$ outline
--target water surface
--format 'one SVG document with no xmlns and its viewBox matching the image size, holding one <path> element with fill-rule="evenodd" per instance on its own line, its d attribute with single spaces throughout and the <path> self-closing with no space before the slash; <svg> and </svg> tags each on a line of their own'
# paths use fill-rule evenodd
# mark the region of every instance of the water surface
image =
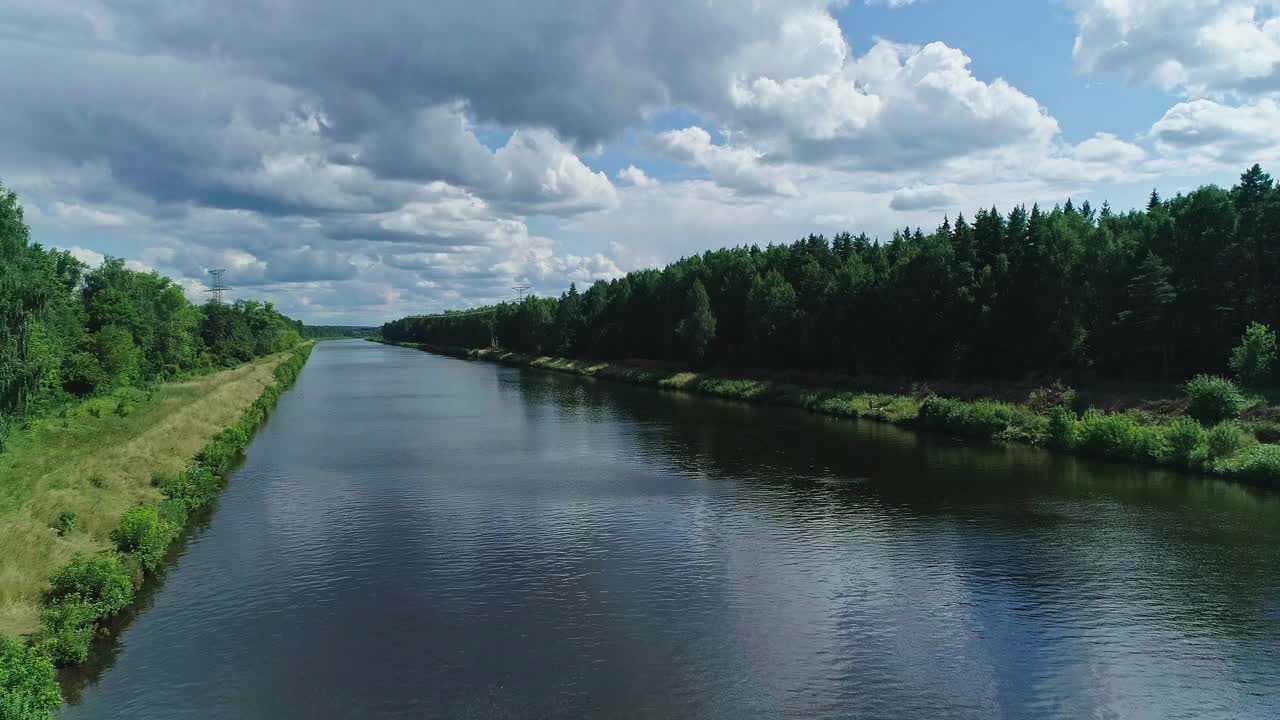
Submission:
<svg viewBox="0 0 1280 720">
<path fill-rule="evenodd" d="M 1280 718 L 1280 498 L 1216 480 L 1061 457 L 1025 448 L 982 447 L 875 423 L 856 422 L 449 358 L 357 341 L 323 342 L 252 445 L 207 525 L 196 533 L 139 616 L 125 628 L 96 679 L 76 691 L 62 718 L 468 718 L 473 717 Z"/>
</svg>

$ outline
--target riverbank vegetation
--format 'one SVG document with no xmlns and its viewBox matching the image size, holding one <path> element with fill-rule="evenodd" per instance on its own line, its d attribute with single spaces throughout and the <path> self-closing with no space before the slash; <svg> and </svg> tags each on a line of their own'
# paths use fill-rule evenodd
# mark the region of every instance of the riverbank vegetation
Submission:
<svg viewBox="0 0 1280 720">
<path fill-rule="evenodd" d="M 32 243 L 16 197 L 0 188 L 0 548 L 0 719 L 47 717 L 60 701 L 51 668 L 83 662 L 103 623 L 129 605 L 142 581 L 155 572 L 192 512 L 207 504 L 283 389 L 293 382 L 310 351 L 306 327 L 255 301 L 190 303 L 180 285 L 153 272 L 140 272 L 111 257 L 92 270 L 66 252 Z"/>
<path fill-rule="evenodd" d="M 930 391 L 913 400 L 834 396 L 812 401 L 831 411 L 847 405 L 849 414 L 915 418 L 924 425 L 971 435 L 991 435 L 1116 457 L 1168 459 L 1164 440 L 1131 437 L 1126 428 L 1164 428 L 1190 411 L 1206 428 L 1242 419 L 1245 437 L 1270 441 L 1280 438 L 1280 412 L 1267 403 L 1280 399 L 1275 331 L 1280 319 L 1280 188 L 1256 165 L 1231 189 L 1208 186 L 1164 200 L 1154 191 L 1145 209 L 1120 213 L 1071 201 L 1047 211 L 1019 206 L 1005 215 L 993 208 L 943 221 L 931 234 L 905 228 L 883 243 L 863 235 L 811 236 L 790 244 L 728 248 L 688 257 L 659 270 L 640 270 L 586 289 L 435 316 L 404 318 L 382 326 L 387 342 L 478 348 L 499 347 L 520 355 L 600 359 L 613 364 L 636 358 L 730 375 L 750 367 L 756 375 L 783 371 L 847 377 L 908 376 L 939 397 L 921 419 L 919 406 Z M 1081 390 L 1058 423 L 1064 435 L 1048 437 L 1048 411 L 1024 413 L 1030 395 L 984 399 L 1008 404 L 959 409 L 938 404 L 950 396 L 941 387 L 960 383 L 1048 388 L 1059 382 Z M 1252 477 L 1268 474 L 1275 452 L 1266 445 L 1238 449 L 1231 459 L 1195 455 L 1205 470 Z M 1107 387 L 1158 388 L 1159 397 L 1121 412 L 1089 412 L 1083 396 Z"/>
<path fill-rule="evenodd" d="M 306 342 L 293 350 L 227 372 L 161 387 L 159 397 L 137 416 L 100 418 L 93 426 L 39 433 L 32 444 L 16 449 L 0 471 L 0 487 L 6 488 L 5 506 L 0 509 L 0 534 L 15 553 L 0 559 L 4 591 L 0 604 L 4 635 L 28 635 L 27 649 L 4 639 L 8 672 L 0 666 L 0 706 L 38 708 L 12 717 L 48 717 L 52 673 L 42 669 L 83 663 L 104 623 L 129 606 L 138 588 L 161 568 L 163 559 L 192 516 L 216 497 L 256 429 L 263 423 L 282 392 L 295 381 L 314 345 Z M 24 467 L 33 470 L 36 480 L 23 486 L 13 481 Z"/>
<path fill-rule="evenodd" d="M 760 371 L 754 376 L 738 371 L 690 371 L 638 362 L 606 362 L 528 355 L 495 349 L 476 349 L 408 343 L 428 351 L 471 359 L 494 361 L 737 400 L 793 406 L 838 417 L 862 418 L 993 442 L 1019 442 L 1094 457 L 1170 467 L 1208 473 L 1259 484 L 1280 485 L 1280 446 L 1259 441 L 1255 434 L 1266 434 L 1275 424 L 1243 422 L 1228 418 L 1207 427 L 1188 415 L 1139 409 L 1111 412 L 1082 407 L 1074 390 L 1061 385 L 1037 388 L 1026 394 L 1026 401 L 1015 402 L 979 397 L 964 399 L 943 396 L 927 385 L 880 377 L 816 376 Z M 1202 382 L 1192 381 L 1183 389 L 1190 398 L 1203 391 Z M 1231 381 L 1217 379 L 1232 392 L 1239 393 Z"/>
</svg>

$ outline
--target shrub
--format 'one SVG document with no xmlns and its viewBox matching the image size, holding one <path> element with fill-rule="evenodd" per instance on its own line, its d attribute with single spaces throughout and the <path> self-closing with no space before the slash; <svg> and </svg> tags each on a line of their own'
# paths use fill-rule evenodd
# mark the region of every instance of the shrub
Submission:
<svg viewBox="0 0 1280 720">
<path fill-rule="evenodd" d="M 1014 405 L 1010 409 L 1007 427 L 995 436 L 1002 440 L 1023 442 L 1035 445 L 1044 444 L 1048 438 L 1049 420 L 1046 416 L 1034 412 L 1028 408 Z"/>
<path fill-rule="evenodd" d="M 1091 408 L 1084 415 L 1079 424 L 1078 447 L 1085 453 L 1101 457 L 1133 459 L 1138 456 L 1141 428 L 1133 417 L 1127 414 L 1104 414 Z"/>
<path fill-rule="evenodd" d="M 76 595 L 70 595 L 57 602 L 43 607 L 40 615 L 41 629 L 37 632 L 35 644 L 40 650 L 50 655 L 54 662 L 63 666 L 81 663 L 87 658 L 91 641 L 96 634 L 98 618 L 94 607 L 84 602 Z"/>
<path fill-rule="evenodd" d="M 1053 409 L 1050 413 L 1047 431 L 1047 437 L 1049 445 L 1058 449 L 1067 450 L 1073 449 L 1078 443 L 1078 421 L 1074 413 L 1066 407 L 1060 406 Z"/>
<path fill-rule="evenodd" d="M 1206 433 L 1200 423 L 1190 418 L 1183 417 L 1178 419 L 1165 428 L 1164 433 L 1169 446 L 1169 456 L 1170 460 L 1184 467 L 1194 467 L 1200 464 L 1208 454 Z"/>
<path fill-rule="evenodd" d="M 109 617 L 123 609 L 133 600 L 134 588 L 129 571 L 114 553 L 103 553 L 88 557 L 77 555 L 64 567 L 51 577 L 51 588 L 46 596 L 49 603 L 57 603 L 74 596 L 95 610 L 95 619 Z"/>
<path fill-rule="evenodd" d="M 1216 459 L 1229 458 L 1250 444 L 1254 439 L 1236 422 L 1228 421 L 1219 424 L 1209 431 L 1207 437 L 1207 446 L 1210 457 Z"/>
<path fill-rule="evenodd" d="M 1241 479 L 1274 484 L 1280 484 L 1280 445 L 1256 445 L 1236 455 L 1215 464 L 1215 469 L 1222 474 Z"/>
<path fill-rule="evenodd" d="M 204 463 L 196 463 L 189 466 L 176 476 L 160 479 L 157 484 L 162 493 L 168 498 L 179 501 L 189 510 L 196 510 L 207 504 L 221 487 L 220 479 Z"/>
<path fill-rule="evenodd" d="M 1228 379 L 1216 376 L 1201 374 L 1187 382 L 1184 389 L 1189 402 L 1188 413 L 1203 424 L 1210 425 L 1237 418 L 1247 406 L 1247 401 L 1236 385 Z"/>
<path fill-rule="evenodd" d="M 54 526 L 60 536 L 65 536 L 79 527 L 80 522 L 78 516 L 75 512 L 68 510 L 64 510 L 59 515 Z"/>
<path fill-rule="evenodd" d="M 0 637 L 0 720 L 47 720 L 60 707 L 62 700 L 52 661 L 47 655 L 11 639 Z"/>
<path fill-rule="evenodd" d="M 80 352 L 71 356 L 62 369 L 61 375 L 64 387 L 67 391 L 79 396 L 86 396 L 90 395 L 106 383 L 106 376 L 96 357 L 92 354 L 87 352 Z"/>
<path fill-rule="evenodd" d="M 1233 350 L 1229 363 L 1231 368 L 1241 382 L 1247 385 L 1259 384 L 1268 381 L 1277 359 L 1277 342 L 1275 333 L 1268 327 L 1260 323 L 1254 322 L 1247 328 L 1240 345 Z"/>
<path fill-rule="evenodd" d="M 921 427 L 966 435 L 991 438 L 1008 428 L 1011 413 L 1010 405 L 992 401 L 979 401 L 968 403 L 963 401 L 940 397 L 935 395 L 925 399 L 917 413 L 917 421 Z"/>
<path fill-rule="evenodd" d="M 1162 464 L 1168 461 L 1171 454 L 1171 445 L 1161 427 L 1153 426 L 1146 426 L 1139 424 L 1137 428 L 1137 435 L 1134 447 L 1134 458 L 1139 461 L 1150 464 Z"/>
<path fill-rule="evenodd" d="M 173 499 L 166 499 L 157 504 L 157 513 L 162 524 L 171 529 L 171 534 L 186 525 L 188 517 L 188 508 L 181 500 Z"/>
<path fill-rule="evenodd" d="M 121 553 L 136 553 L 145 570 L 153 571 L 159 566 L 173 533 L 172 528 L 162 521 L 155 506 L 138 505 L 124 513 L 110 537 Z"/>
</svg>

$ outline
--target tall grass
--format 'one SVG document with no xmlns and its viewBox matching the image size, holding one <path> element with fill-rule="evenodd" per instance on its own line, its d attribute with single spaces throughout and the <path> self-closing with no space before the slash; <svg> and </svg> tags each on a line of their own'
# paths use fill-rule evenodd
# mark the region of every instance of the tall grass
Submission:
<svg viewBox="0 0 1280 720">
<path fill-rule="evenodd" d="M 184 529 L 191 512 L 207 504 L 220 489 L 255 431 L 262 425 L 283 391 L 293 384 L 311 352 L 311 343 L 301 346 L 273 368 L 273 379 L 234 424 L 218 433 L 187 466 L 170 478 L 161 477 L 156 483 L 163 499 L 140 503 L 122 513 L 109 535 L 115 548 L 88 555 L 79 554 L 51 576 L 40 610 L 40 628 L 32 637 L 29 649 L 14 650 L 14 641 L 0 640 L 0 717 L 30 718 L 47 717 L 58 705 L 49 699 L 58 697 L 52 673 L 44 673 L 45 665 L 73 665 L 84 661 L 103 623 L 128 605 L 145 578 L 156 573 L 168 548 Z M 6 678 L 20 670 L 22 682 L 11 682 Z M 24 708 L 24 714 L 6 714 L 9 708 Z M 11 662 L 18 671 L 4 665 Z"/>
</svg>

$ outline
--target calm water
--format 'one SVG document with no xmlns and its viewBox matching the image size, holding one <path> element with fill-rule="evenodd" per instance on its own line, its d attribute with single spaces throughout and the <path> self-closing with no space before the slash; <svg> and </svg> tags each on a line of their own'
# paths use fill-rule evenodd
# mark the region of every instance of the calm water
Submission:
<svg viewBox="0 0 1280 720">
<path fill-rule="evenodd" d="M 1223 483 L 1057 457 L 1024 449 L 992 449 L 896 429 L 442 357 L 357 341 L 322 343 L 235 475 L 207 526 L 196 535 L 64 718 L 780 717 L 955 718 L 1280 718 L 1280 499 Z"/>
</svg>

